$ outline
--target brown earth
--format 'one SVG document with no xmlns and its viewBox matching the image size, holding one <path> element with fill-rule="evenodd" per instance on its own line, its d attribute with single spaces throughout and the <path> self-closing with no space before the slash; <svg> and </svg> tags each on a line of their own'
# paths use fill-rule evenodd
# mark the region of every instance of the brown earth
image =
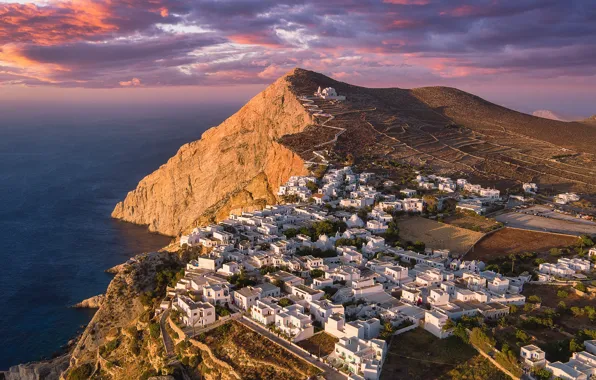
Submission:
<svg viewBox="0 0 596 380">
<path fill-rule="evenodd" d="M 450 337 L 446 339 L 439 339 L 420 327 L 419 328 L 394 337 L 390 346 L 381 374 L 380 380 L 399 379 L 424 380 L 429 379 L 488 379 L 503 380 L 509 379 L 488 361 L 480 356 L 475 349 L 464 343 L 458 337 Z"/>
<path fill-rule="evenodd" d="M 401 239 L 414 242 L 421 241 L 425 243 L 427 247 L 435 249 L 449 249 L 455 256 L 463 254 L 469 250 L 484 234 L 481 233 L 420 217 L 415 216 L 413 217 L 403 217 L 398 220 L 399 234 Z"/>
<path fill-rule="evenodd" d="M 335 347 L 335 343 L 338 343 L 339 339 L 323 331 L 319 333 L 312 336 L 311 338 L 303 340 L 296 344 L 309 352 L 314 355 L 322 357 L 326 356 L 330 354 L 334 351 Z"/>
<path fill-rule="evenodd" d="M 484 233 L 489 232 L 495 229 L 499 226 L 498 222 L 493 219 L 484 217 L 479 215 L 471 215 L 466 213 L 458 212 L 450 216 L 444 218 L 444 222 L 454 226 Z"/>
<path fill-rule="evenodd" d="M 493 233 L 489 234 L 477 243 L 472 250 L 465 256 L 468 261 L 474 259 L 488 261 L 495 258 L 523 252 L 534 252 L 541 253 L 546 252 L 553 247 L 560 248 L 566 247 L 577 242 L 577 237 L 533 231 L 508 228 L 504 228 Z"/>
<path fill-rule="evenodd" d="M 200 341 L 207 345 L 213 354 L 219 359 L 229 364 L 242 379 L 277 379 L 282 380 L 303 379 L 320 373 L 319 369 L 272 342 L 263 336 L 247 328 L 236 321 L 232 321 L 210 331 L 200 337 Z"/>
</svg>

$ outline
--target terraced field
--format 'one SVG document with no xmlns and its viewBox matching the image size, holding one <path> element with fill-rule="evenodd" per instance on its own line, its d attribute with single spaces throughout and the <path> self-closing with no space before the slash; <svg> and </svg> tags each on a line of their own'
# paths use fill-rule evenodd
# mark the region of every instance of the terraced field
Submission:
<svg viewBox="0 0 596 380">
<path fill-rule="evenodd" d="M 349 85 L 310 71 L 298 70 L 290 79 L 297 96 L 311 96 L 318 86 L 336 88 L 339 93 L 347 96 L 347 101 L 340 102 L 317 99 L 311 100 L 319 112 L 333 116 L 333 118 L 313 117 L 313 127 L 299 134 L 282 138 L 281 142 L 292 148 L 308 161 L 319 162 L 334 158 L 340 164 L 353 159 L 356 166 L 364 170 L 373 169 L 383 161 L 399 161 L 418 167 L 426 166 L 441 174 L 469 176 L 484 185 L 492 185 L 502 189 L 515 187 L 526 181 L 532 181 L 556 191 L 571 190 L 590 193 L 596 190 L 596 147 L 592 142 L 596 140 L 596 129 L 586 124 L 573 122 L 567 123 L 544 119 L 524 114 L 495 105 L 473 95 L 452 88 L 432 87 L 408 90 L 395 88 L 385 89 L 372 89 Z M 340 129 L 346 131 L 334 139 Z M 323 146 L 316 146 L 325 142 L 330 142 Z"/>
</svg>

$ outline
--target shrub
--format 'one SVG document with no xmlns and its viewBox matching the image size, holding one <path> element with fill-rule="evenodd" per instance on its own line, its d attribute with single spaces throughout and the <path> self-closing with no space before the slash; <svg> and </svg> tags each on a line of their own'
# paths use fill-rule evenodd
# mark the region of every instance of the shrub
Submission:
<svg viewBox="0 0 596 380">
<path fill-rule="evenodd" d="M 541 302 L 541 298 L 539 296 L 535 295 L 532 295 L 528 297 L 528 301 L 530 302 L 539 303 Z"/>
<path fill-rule="evenodd" d="M 583 283 L 579 282 L 575 285 L 575 289 L 576 289 L 582 292 L 587 292 L 587 288 Z"/>
<path fill-rule="evenodd" d="M 310 276 L 313 278 L 317 278 L 321 277 L 325 275 L 325 272 L 323 270 L 319 269 L 314 269 L 310 271 Z"/>
<path fill-rule="evenodd" d="M 279 306 L 284 307 L 290 306 L 292 303 L 292 301 L 290 299 L 286 298 L 281 298 L 278 303 Z"/>
<path fill-rule="evenodd" d="M 85 380 L 89 379 L 93 371 L 93 367 L 90 363 L 86 363 L 82 365 L 73 369 L 68 375 L 68 380 Z"/>
<path fill-rule="evenodd" d="M 149 329 L 151 337 L 155 338 L 159 338 L 160 336 L 160 327 L 158 323 L 151 323 L 149 327 Z"/>
<path fill-rule="evenodd" d="M 567 298 L 569 295 L 568 291 L 560 290 L 557 292 L 557 296 L 560 298 Z"/>
</svg>

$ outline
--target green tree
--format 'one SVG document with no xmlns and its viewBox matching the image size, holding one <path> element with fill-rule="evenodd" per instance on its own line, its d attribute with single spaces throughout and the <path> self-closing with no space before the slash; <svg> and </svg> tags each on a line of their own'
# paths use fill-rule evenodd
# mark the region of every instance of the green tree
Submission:
<svg viewBox="0 0 596 380">
<path fill-rule="evenodd" d="M 149 329 L 151 337 L 155 338 L 159 338 L 160 336 L 160 327 L 158 323 L 152 323 L 149 325 Z"/>
<path fill-rule="evenodd" d="M 279 300 L 278 305 L 282 307 L 286 307 L 291 305 L 294 303 L 289 299 L 284 297 Z"/>
<path fill-rule="evenodd" d="M 319 269 L 314 269 L 310 271 L 310 276 L 313 278 L 317 278 L 322 277 L 326 274 L 325 273 L 323 270 Z"/>
</svg>

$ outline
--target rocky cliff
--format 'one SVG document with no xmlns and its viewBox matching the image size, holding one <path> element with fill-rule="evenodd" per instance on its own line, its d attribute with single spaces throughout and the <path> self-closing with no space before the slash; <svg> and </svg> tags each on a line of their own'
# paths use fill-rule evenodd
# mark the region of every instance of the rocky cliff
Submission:
<svg viewBox="0 0 596 380">
<path fill-rule="evenodd" d="M 313 121 L 296 97 L 288 78 L 295 74 L 294 70 L 274 83 L 252 99 L 235 114 L 218 126 L 205 132 L 200 140 L 182 146 L 175 156 L 157 170 L 143 179 L 133 191 L 129 192 L 124 201 L 118 203 L 111 216 L 137 224 L 147 225 L 151 231 L 172 236 L 176 236 L 196 226 L 225 218 L 232 211 L 252 210 L 276 201 L 276 191 L 279 185 L 284 182 L 292 175 L 302 175 L 306 173 L 303 160 L 293 152 L 276 141 L 282 136 L 300 132 Z"/>
</svg>

